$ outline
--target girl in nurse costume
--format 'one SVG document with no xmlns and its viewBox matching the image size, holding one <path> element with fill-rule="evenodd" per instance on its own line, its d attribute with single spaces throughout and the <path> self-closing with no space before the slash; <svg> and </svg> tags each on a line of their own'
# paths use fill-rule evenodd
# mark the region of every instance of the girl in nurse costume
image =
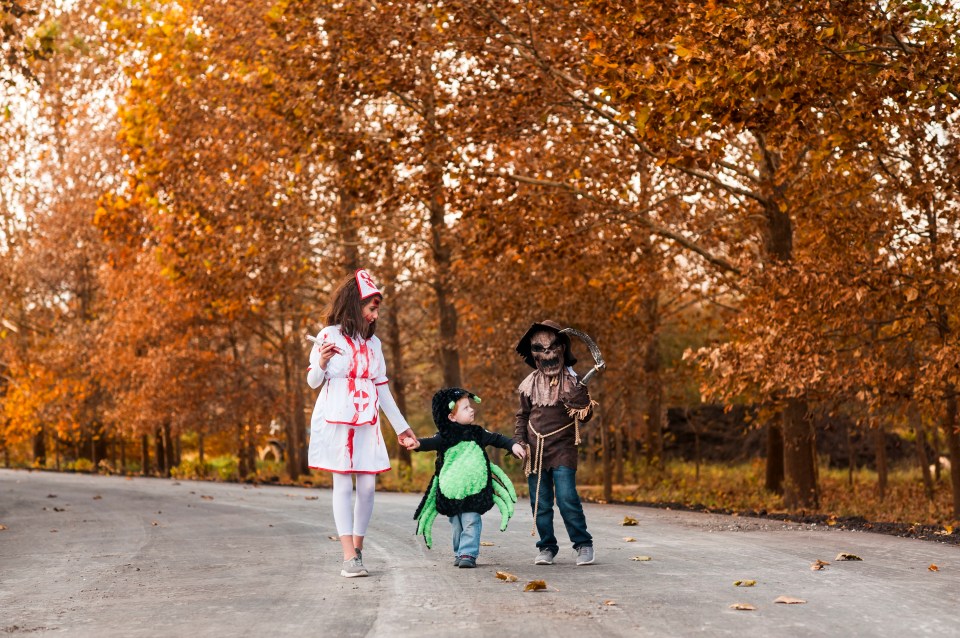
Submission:
<svg viewBox="0 0 960 638">
<path fill-rule="evenodd" d="M 383 438 L 379 416 L 382 409 L 402 445 L 416 439 L 390 392 L 380 340 L 374 334 L 382 296 L 367 271 L 361 269 L 341 284 L 334 293 L 326 317 L 327 326 L 313 340 L 307 379 L 312 388 L 322 387 L 312 415 L 308 462 L 311 468 L 332 472 L 333 481 L 333 511 L 344 559 L 341 575 L 345 577 L 368 576 L 362 561 L 363 540 L 373 511 L 376 475 L 390 469 L 389 457 Z M 356 483 L 356 502 L 353 504 L 354 479 Z"/>
</svg>

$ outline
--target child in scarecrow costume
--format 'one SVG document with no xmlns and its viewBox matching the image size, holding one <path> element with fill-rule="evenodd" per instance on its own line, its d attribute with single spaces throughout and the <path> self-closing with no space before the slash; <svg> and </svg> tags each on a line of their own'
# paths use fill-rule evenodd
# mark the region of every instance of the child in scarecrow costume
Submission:
<svg viewBox="0 0 960 638">
<path fill-rule="evenodd" d="M 499 467 L 489 461 L 484 448 L 489 445 L 512 451 L 518 458 L 524 458 L 525 450 L 516 442 L 500 434 L 490 432 L 474 424 L 475 412 L 472 403 L 480 403 L 480 398 L 462 388 L 443 388 L 434 395 L 431 410 L 439 433 L 431 437 L 407 441 L 406 446 L 410 450 L 437 451 L 436 470 L 428 488 L 414 515 L 418 523 L 417 534 L 423 534 L 427 546 L 432 548 L 432 525 L 438 513 L 448 516 L 451 523 L 455 566 L 462 568 L 474 568 L 479 553 L 482 522 L 481 515 L 496 505 L 501 513 L 501 531 L 505 530 L 512 515 L 517 497 L 511 481 Z"/>
<path fill-rule="evenodd" d="M 545 320 L 532 325 L 517 344 L 516 351 L 533 370 L 518 387 L 520 408 L 516 414 L 515 439 L 531 449 L 525 468 L 536 529 L 540 540 L 536 543 L 539 552 L 534 562 L 538 565 L 551 565 L 560 550 L 554 530 L 554 503 L 556 503 L 577 556 L 576 565 L 588 565 L 594 562 L 593 539 L 589 532 L 576 485 L 576 476 L 581 424 L 591 419 L 595 403 L 573 369 L 576 359 L 571 351 L 570 339 L 555 321 Z"/>
</svg>

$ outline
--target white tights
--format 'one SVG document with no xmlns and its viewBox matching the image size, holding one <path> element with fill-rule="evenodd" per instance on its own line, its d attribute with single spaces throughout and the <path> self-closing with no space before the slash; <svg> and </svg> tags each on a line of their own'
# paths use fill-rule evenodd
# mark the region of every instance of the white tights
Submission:
<svg viewBox="0 0 960 638">
<path fill-rule="evenodd" d="M 349 535 L 360 536 L 365 536 L 372 514 L 374 502 L 376 474 L 343 474 L 333 473 L 333 505 L 334 517 L 338 535 L 343 536 Z M 356 504 L 352 507 L 353 475 L 356 479 Z"/>
</svg>

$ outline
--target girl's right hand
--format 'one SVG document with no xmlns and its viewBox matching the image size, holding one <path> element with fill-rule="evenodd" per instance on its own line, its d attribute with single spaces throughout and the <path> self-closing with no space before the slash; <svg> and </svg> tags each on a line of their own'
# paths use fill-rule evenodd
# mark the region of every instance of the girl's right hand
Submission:
<svg viewBox="0 0 960 638">
<path fill-rule="evenodd" d="M 337 354 L 342 354 L 342 350 L 333 343 L 331 342 L 323 342 L 319 347 L 320 358 L 319 367 L 325 370 L 330 359 Z"/>
</svg>

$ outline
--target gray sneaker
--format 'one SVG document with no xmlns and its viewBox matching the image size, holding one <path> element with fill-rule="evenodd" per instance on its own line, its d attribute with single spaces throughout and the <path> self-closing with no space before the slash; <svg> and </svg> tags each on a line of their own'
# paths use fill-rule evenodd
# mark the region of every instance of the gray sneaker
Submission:
<svg viewBox="0 0 960 638">
<path fill-rule="evenodd" d="M 364 577 L 369 575 L 358 556 L 343 563 L 343 567 L 341 571 L 341 576 L 349 578 L 358 577 Z"/>
<path fill-rule="evenodd" d="M 592 564 L 595 558 L 593 546 L 582 546 L 577 550 L 577 557 L 576 564 L 579 566 Z"/>
<path fill-rule="evenodd" d="M 552 565 L 554 561 L 556 554 L 549 549 L 546 548 L 541 550 L 535 560 L 535 565 Z"/>
</svg>

